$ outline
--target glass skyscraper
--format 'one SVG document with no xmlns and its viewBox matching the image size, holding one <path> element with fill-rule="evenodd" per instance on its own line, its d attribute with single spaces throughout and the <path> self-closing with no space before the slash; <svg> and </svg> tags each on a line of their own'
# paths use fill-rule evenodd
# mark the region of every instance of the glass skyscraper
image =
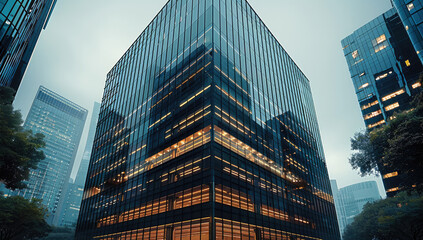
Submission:
<svg viewBox="0 0 423 240">
<path fill-rule="evenodd" d="M 336 217 L 309 81 L 245 0 L 170 0 L 108 74 L 76 233 L 76 239 L 329 239 L 340 239 Z"/>
<path fill-rule="evenodd" d="M 393 4 L 395 7 L 405 27 L 417 54 L 423 64 L 423 4 L 423 0 L 392 0 Z"/>
<path fill-rule="evenodd" d="M 63 193 L 65 186 L 68 182 L 72 168 L 87 114 L 87 110 L 81 107 L 44 87 L 40 86 L 24 124 L 24 129 L 31 130 L 35 133 L 42 133 L 45 137 L 46 146 L 42 149 L 46 157 L 44 160 L 40 161 L 36 169 L 30 171 L 30 178 L 26 182 L 27 188 L 22 190 L 16 191 L 12 194 L 22 196 L 28 199 L 34 198 L 41 199 L 43 204 L 47 207 L 49 214 L 48 222 L 51 223 L 55 222 L 64 199 Z"/>
<path fill-rule="evenodd" d="M 85 148 L 79 167 L 75 180 L 73 182 L 69 182 L 68 190 L 65 197 L 66 199 L 64 204 L 61 210 L 60 226 L 71 227 L 75 227 L 77 222 L 79 212 L 82 199 L 83 191 L 87 174 L 93 143 L 95 135 L 98 118 L 100 110 L 100 103 L 94 102 L 94 106 L 92 111 L 91 118 L 87 140 Z"/>
<path fill-rule="evenodd" d="M 343 50 L 349 69 L 365 124 L 368 130 L 372 130 L 383 125 L 393 118 L 394 113 L 410 109 L 410 103 L 415 95 L 421 91 L 421 84 L 420 79 L 423 68 L 419 58 L 401 21 L 395 9 L 391 9 L 385 13 L 363 26 L 342 41 Z M 385 187 L 388 196 L 393 196 L 400 190 L 398 185 L 401 180 L 401 175 L 397 170 L 383 166 L 379 166 Z"/>
<path fill-rule="evenodd" d="M 17 90 L 21 82 L 41 31 L 46 25 L 55 5 L 56 0 L 0 0 L 0 86 L 8 86 Z"/>
<path fill-rule="evenodd" d="M 365 204 L 381 200 L 381 197 L 379 193 L 379 190 L 375 181 L 368 181 L 355 184 L 344 187 L 339 189 L 335 180 L 331 180 L 332 187 L 332 191 L 334 195 L 336 209 L 338 216 L 338 221 L 340 229 L 342 235 L 347 225 L 351 224 L 354 220 L 354 217 L 361 213 Z"/>
</svg>

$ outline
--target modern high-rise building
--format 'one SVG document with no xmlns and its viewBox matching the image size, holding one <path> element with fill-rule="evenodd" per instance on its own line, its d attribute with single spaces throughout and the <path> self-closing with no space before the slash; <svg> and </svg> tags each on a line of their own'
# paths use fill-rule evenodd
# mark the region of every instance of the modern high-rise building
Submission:
<svg viewBox="0 0 423 240">
<path fill-rule="evenodd" d="M 21 82 L 37 42 L 42 29 L 46 27 L 49 18 L 55 6 L 56 0 L 0 0 L 0 86 L 8 86 L 13 88 L 17 91 Z"/>
<path fill-rule="evenodd" d="M 371 203 L 382 199 L 379 193 L 379 190 L 375 181 L 367 181 L 340 188 L 337 192 L 337 197 L 334 193 L 335 204 L 338 215 L 340 230 L 342 235 L 347 225 L 351 224 L 354 220 L 354 217 L 361 213 L 365 204 Z M 331 181 L 333 189 L 337 187 L 336 181 Z"/>
<path fill-rule="evenodd" d="M 347 221 L 345 209 L 343 200 L 337 184 L 337 180 L 330 180 L 335 206 L 337 214 L 337 218 L 339 227 L 339 230 L 341 235 L 341 239 L 343 239 L 343 233 L 347 225 Z"/>
<path fill-rule="evenodd" d="M 423 10 L 422 12 L 423 6 L 423 0 L 392 0 L 393 4 L 395 7 L 399 15 L 408 34 L 416 52 L 419 57 L 421 62 L 423 63 Z"/>
<path fill-rule="evenodd" d="M 91 118 L 87 140 L 85 148 L 79 167 L 76 177 L 74 182 L 69 182 L 68 189 L 65 202 L 61 210 L 61 214 L 60 221 L 59 225 L 67 227 L 75 227 L 77 222 L 79 212 L 82 199 L 83 191 L 87 174 L 93 143 L 95 135 L 98 118 L 100 111 L 100 103 L 94 102 L 94 106 L 92 112 Z"/>
<path fill-rule="evenodd" d="M 420 80 L 423 68 L 419 58 L 399 17 L 394 8 L 385 13 L 358 29 L 354 33 L 342 40 L 343 51 L 346 59 L 365 123 L 368 130 L 372 130 L 383 125 L 393 118 L 394 113 L 410 109 L 410 103 L 415 95 L 422 89 Z M 385 187 L 388 196 L 393 196 L 400 190 L 399 186 L 402 176 L 396 169 L 389 168 L 385 166 L 379 166 Z"/>
<path fill-rule="evenodd" d="M 245 0 L 170 0 L 108 74 L 76 232 L 76 239 L 283 239 L 340 239 L 332 195 L 309 81 Z"/>
<path fill-rule="evenodd" d="M 41 199 L 43 204 L 47 207 L 49 214 L 48 222 L 51 223 L 55 222 L 64 200 L 63 192 L 65 191 L 65 187 L 69 180 L 74 161 L 87 115 L 87 110 L 81 107 L 59 95 L 41 86 L 37 93 L 24 124 L 24 129 L 31 130 L 35 133 L 42 133 L 45 137 L 46 146 L 42 149 L 46 157 L 44 160 L 40 161 L 36 169 L 30 171 L 30 178 L 26 182 L 28 188 L 16 191 L 13 194 L 22 196 L 28 199 L 34 198 Z"/>
</svg>

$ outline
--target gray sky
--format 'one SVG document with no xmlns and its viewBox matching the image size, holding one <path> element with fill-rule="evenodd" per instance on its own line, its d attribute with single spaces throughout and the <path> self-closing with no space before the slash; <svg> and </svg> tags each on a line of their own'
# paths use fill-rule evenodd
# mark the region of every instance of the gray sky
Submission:
<svg viewBox="0 0 423 240">
<path fill-rule="evenodd" d="M 365 128 L 343 53 L 340 41 L 355 30 L 392 7 L 389 0 L 249 0 L 250 3 L 268 27 L 307 76 L 311 82 L 330 177 L 337 180 L 340 187 L 367 180 L 377 179 L 381 194 L 385 196 L 380 178 L 370 177 L 362 178 L 349 166 L 348 159 L 350 153 L 350 137 L 357 131 Z M 20 109 L 25 118 L 40 84 L 92 111 L 94 101 L 101 101 L 106 75 L 113 66 L 163 6 L 167 0 L 59 0 L 46 30 L 42 32 L 28 69 L 15 100 L 15 108 Z M 85 146 L 87 130 L 85 129 L 72 177 L 74 177 Z M 86 127 L 90 120 L 88 117 Z"/>
</svg>

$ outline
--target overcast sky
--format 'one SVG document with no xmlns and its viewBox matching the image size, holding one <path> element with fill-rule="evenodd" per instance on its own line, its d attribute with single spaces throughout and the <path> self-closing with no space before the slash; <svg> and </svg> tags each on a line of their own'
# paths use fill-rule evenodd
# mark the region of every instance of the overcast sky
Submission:
<svg viewBox="0 0 423 240">
<path fill-rule="evenodd" d="M 350 137 L 356 132 L 365 128 L 346 63 L 342 51 L 340 41 L 355 30 L 392 7 L 389 0 L 248 0 L 265 23 L 298 65 L 311 81 L 312 89 L 326 156 L 330 178 L 338 180 L 338 186 L 341 187 L 367 180 L 377 180 L 382 196 L 385 196 L 380 178 L 370 177 L 363 178 L 350 168 L 348 161 L 350 154 Z M 40 84 L 91 111 L 95 100 L 100 103 L 107 73 L 164 5 L 167 0 L 58 0 L 57 4 L 46 30 L 42 33 L 14 103 L 16 109 L 21 109 L 25 118 Z M 72 175 L 74 177 L 84 150 L 88 129 L 85 130 Z M 87 121 L 86 128 L 90 119 L 90 115 Z"/>
</svg>

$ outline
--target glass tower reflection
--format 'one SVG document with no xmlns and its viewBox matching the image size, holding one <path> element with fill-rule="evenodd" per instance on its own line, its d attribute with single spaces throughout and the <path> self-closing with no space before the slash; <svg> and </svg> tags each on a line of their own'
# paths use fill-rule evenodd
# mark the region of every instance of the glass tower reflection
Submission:
<svg viewBox="0 0 423 240">
<path fill-rule="evenodd" d="M 56 0 L 0 0 L 0 86 L 8 86 L 18 90 L 19 86 L 21 82 L 41 32 L 46 26 L 49 18 L 55 6 Z"/>
<path fill-rule="evenodd" d="M 339 239 L 336 217 L 309 81 L 270 32 L 246 1 L 170 0 L 109 73 L 107 79 L 76 235 L 77 239 L 313 239 Z"/>
<path fill-rule="evenodd" d="M 411 109 L 410 104 L 416 94 L 420 92 L 422 88 L 420 80 L 423 67 L 404 26 L 395 9 L 391 9 L 355 31 L 354 33 L 342 40 L 343 51 L 347 62 L 365 124 L 368 130 L 373 130 L 385 124 L 394 117 L 394 113 Z M 387 196 L 394 196 L 400 189 L 398 187 L 402 177 L 397 170 L 386 166 L 379 166 L 382 176 Z"/>
</svg>

